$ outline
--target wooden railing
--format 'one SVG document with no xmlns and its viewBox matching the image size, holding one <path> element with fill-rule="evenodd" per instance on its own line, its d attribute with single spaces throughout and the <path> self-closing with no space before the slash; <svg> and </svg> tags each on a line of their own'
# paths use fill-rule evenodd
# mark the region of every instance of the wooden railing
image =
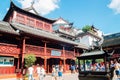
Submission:
<svg viewBox="0 0 120 80">
<path fill-rule="evenodd" d="M 20 47 L 19 49 L 17 45 L 2 43 L 0 43 L 0 54 L 9 55 L 16 55 L 16 57 L 19 53 L 20 55 Z"/>
<path fill-rule="evenodd" d="M 42 56 L 40 55 L 44 56 L 45 55 L 44 52 L 44 47 L 36 46 L 30 45 L 26 45 L 26 49 L 25 47 L 26 51 L 25 49 L 26 53 L 32 53 L 36 55 L 39 55 Z"/>
<path fill-rule="evenodd" d="M 46 49 L 46 53 L 45 55 L 44 48 L 44 47 L 37 46 L 29 45 L 27 43 L 26 48 L 26 53 L 32 53 L 38 56 L 52 56 L 51 53 L 52 50 L 55 50 L 61 52 L 61 56 L 58 57 L 64 57 L 63 50 L 52 48 L 48 48 Z M 75 57 L 74 52 L 75 51 L 66 51 L 65 49 L 65 57 L 69 57 L 70 58 Z"/>
<path fill-rule="evenodd" d="M 73 51 L 65 51 L 65 56 L 71 58 L 75 56 Z"/>
<path fill-rule="evenodd" d="M 39 56 L 51 56 L 51 51 L 54 50 L 61 52 L 61 56 L 58 57 L 64 57 L 63 50 L 52 48 L 48 48 L 46 49 L 46 53 L 45 55 L 44 49 L 45 48 L 40 46 L 26 45 L 25 49 L 26 53 L 32 53 Z M 17 47 L 17 45 L 2 43 L 0 43 L 0 54 L 9 55 L 18 56 L 16 55 L 20 54 L 20 48 Z M 76 53 L 75 54 L 74 56 L 74 51 L 69 51 L 65 50 L 65 57 L 75 57 L 75 56 L 80 54 Z"/>
</svg>

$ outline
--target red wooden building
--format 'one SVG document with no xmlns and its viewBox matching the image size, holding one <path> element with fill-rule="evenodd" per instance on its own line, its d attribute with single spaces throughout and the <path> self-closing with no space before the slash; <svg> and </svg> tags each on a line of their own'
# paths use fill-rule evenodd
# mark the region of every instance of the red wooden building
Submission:
<svg viewBox="0 0 120 80">
<path fill-rule="evenodd" d="M 82 44 L 78 44 L 78 43 L 68 39 L 64 38 L 61 37 L 55 34 L 52 26 L 53 24 L 56 20 L 47 19 L 47 18 L 31 13 L 18 7 L 12 2 L 11 1 L 10 7 L 6 15 L 3 20 L 4 21 L 0 21 L 0 74 L 11 74 L 16 72 L 24 68 L 24 58 L 25 54 L 29 54 L 31 53 L 36 55 L 37 60 L 35 63 L 35 64 L 40 63 L 38 64 L 43 64 L 45 68 L 48 73 L 52 71 L 51 70 L 52 65 L 62 65 L 64 66 L 64 70 L 65 72 L 69 71 L 69 67 L 70 65 L 75 63 L 76 56 L 81 55 L 79 54 L 83 52 L 83 49 L 87 49 L 87 47 L 86 46 Z"/>
</svg>

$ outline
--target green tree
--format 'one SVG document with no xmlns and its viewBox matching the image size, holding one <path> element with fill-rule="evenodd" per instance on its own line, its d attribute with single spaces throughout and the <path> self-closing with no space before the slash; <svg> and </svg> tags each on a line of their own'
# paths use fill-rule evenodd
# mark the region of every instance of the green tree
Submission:
<svg viewBox="0 0 120 80">
<path fill-rule="evenodd" d="M 75 63 L 78 64 L 78 59 L 77 60 L 76 58 Z"/>
<path fill-rule="evenodd" d="M 26 54 L 25 57 L 25 67 L 28 67 L 34 64 L 36 60 L 36 58 L 34 54 Z"/>
<path fill-rule="evenodd" d="M 91 26 L 89 25 L 87 25 L 83 27 L 82 30 L 82 31 L 87 32 L 87 31 L 91 31 Z"/>
</svg>

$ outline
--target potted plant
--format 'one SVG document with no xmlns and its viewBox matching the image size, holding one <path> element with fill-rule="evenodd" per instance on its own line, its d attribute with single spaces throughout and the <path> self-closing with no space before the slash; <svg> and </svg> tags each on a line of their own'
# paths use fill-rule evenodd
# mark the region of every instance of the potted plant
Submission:
<svg viewBox="0 0 120 80">
<path fill-rule="evenodd" d="M 36 58 L 34 54 L 26 54 L 24 60 L 25 58 L 25 67 L 27 68 L 34 64 L 36 60 Z M 24 76 L 24 80 L 28 80 L 28 74 L 27 72 Z"/>
</svg>

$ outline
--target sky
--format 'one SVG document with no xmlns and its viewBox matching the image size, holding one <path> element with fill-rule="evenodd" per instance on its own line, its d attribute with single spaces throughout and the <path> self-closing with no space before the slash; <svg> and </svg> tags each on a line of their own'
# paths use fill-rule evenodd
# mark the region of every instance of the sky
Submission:
<svg viewBox="0 0 120 80">
<path fill-rule="evenodd" d="M 32 2 L 34 1 L 33 7 L 35 8 L 35 9 L 41 16 L 52 19 L 56 19 L 60 17 L 61 17 L 66 20 L 70 22 L 74 23 L 73 26 L 78 29 L 82 29 L 85 25 L 95 25 L 93 26 L 102 31 L 103 31 L 104 34 L 108 34 L 120 32 L 120 0 L 11 0 L 15 3 L 14 4 L 21 8 L 26 8 L 30 7 Z M 0 20 L 2 21 L 6 14 L 10 6 L 10 0 L 0 0 Z"/>
</svg>

